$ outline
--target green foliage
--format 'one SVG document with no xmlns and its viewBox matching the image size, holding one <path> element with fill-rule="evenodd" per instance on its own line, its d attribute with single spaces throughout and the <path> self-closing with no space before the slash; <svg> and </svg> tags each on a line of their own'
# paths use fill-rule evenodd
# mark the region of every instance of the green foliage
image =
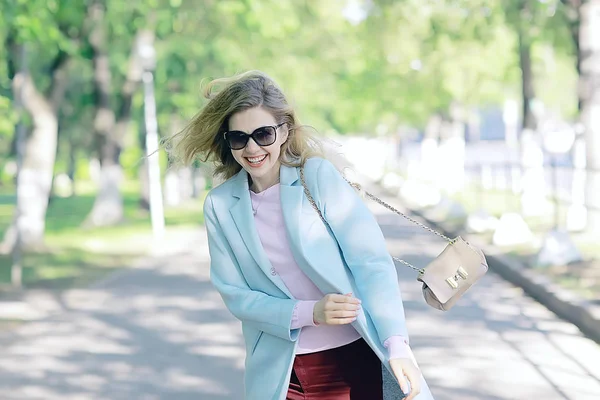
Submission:
<svg viewBox="0 0 600 400">
<path fill-rule="evenodd" d="M 339 0 L 315 1 L 245 0 L 104 0 L 111 83 L 111 108 L 119 110 L 137 34 L 144 29 L 154 33 L 157 64 L 154 72 L 156 101 L 160 135 L 171 135 L 207 101 L 200 96 L 203 82 L 254 68 L 263 70 L 279 82 L 299 112 L 300 120 L 322 132 L 375 134 L 376 130 L 395 133 L 400 126 L 422 128 L 432 114 L 447 112 L 453 103 L 470 108 L 502 104 L 506 98 L 519 98 L 521 81 L 517 44 L 519 35 L 531 45 L 536 94 L 544 103 L 570 117 L 577 112 L 574 32 L 578 21 L 564 0 Z M 59 56 L 69 55 L 69 80 L 65 99 L 60 108 L 59 145 L 55 173 L 66 172 L 74 158 L 76 182 L 90 180 L 90 159 L 96 157 L 92 125 L 97 110 L 94 96 L 92 54 L 88 41 L 89 28 L 88 9 L 91 0 L 0 0 L 0 36 L 5 50 L 0 56 L 0 182 L 9 183 L 10 177 L 3 167 L 9 156 L 17 115 L 14 108 L 11 80 L 18 63 L 9 44 L 26 43 L 28 52 L 28 68 L 41 93 L 50 87 L 52 66 Z M 48 212 L 48 243 L 60 250 L 54 254 L 26 258 L 25 281 L 56 278 L 77 280 L 80 265 L 120 266 L 128 260 L 107 254 L 102 256 L 71 244 L 114 243 L 129 235 L 150 229 L 148 216 L 137 211 L 137 198 L 129 191 L 138 189 L 135 185 L 125 184 L 125 206 L 129 225 L 91 232 L 82 243 L 79 225 L 93 204 L 93 194 L 70 199 L 53 199 Z M 121 158 L 126 180 L 135 181 L 145 153 L 143 146 L 143 99 L 141 87 L 137 86 L 132 105 L 132 117 Z M 13 196 L 1 196 L 0 201 L 0 228 L 7 227 L 12 216 Z M 167 216 L 168 224 L 201 219 L 197 203 L 188 213 L 178 210 Z M 163 171 L 168 165 L 164 152 L 159 157 Z"/>
<path fill-rule="evenodd" d="M 109 41 L 109 59 L 112 77 L 112 106 L 116 111 L 120 105 L 120 89 L 124 84 L 136 34 L 142 29 L 151 29 L 156 35 L 157 64 L 154 75 L 160 135 L 171 135 L 177 128 L 172 119 L 187 120 L 206 102 L 201 96 L 202 83 L 210 79 L 252 69 L 261 69 L 277 79 L 298 109 L 301 120 L 324 132 L 371 133 L 382 123 L 392 132 L 401 125 L 421 127 L 432 113 L 446 111 L 453 102 L 470 106 L 502 104 L 506 97 L 517 98 L 520 92 L 520 74 L 516 44 L 519 31 L 533 43 L 537 92 L 543 101 L 571 116 L 576 108 L 574 96 L 562 96 L 565 91 L 573 91 L 574 73 L 574 54 L 566 8 L 559 0 L 394 0 L 353 1 L 349 0 L 289 2 L 274 0 L 207 0 L 200 3 L 192 0 L 106 0 L 107 13 L 105 20 Z M 73 147 L 82 156 L 92 154 L 92 122 L 95 114 L 90 53 L 85 41 L 87 1 L 73 3 L 65 0 L 2 0 L 0 7 L 6 22 L 0 29 L 3 40 L 10 31 L 17 32 L 19 40 L 26 41 L 36 57 L 30 68 L 43 88 L 48 84 L 48 65 L 61 50 L 72 55 L 72 65 L 67 99 L 62 106 L 59 158 L 66 158 Z M 5 154 L 13 132 L 12 97 L 6 67 L 9 53 L 4 53 L 0 70 L 0 151 Z M 134 165 L 136 157 L 143 152 L 137 139 L 143 122 L 142 98 L 139 92 L 134 99 L 131 129 L 123 155 L 126 165 Z M 555 85 L 544 85 L 551 79 Z"/>
<path fill-rule="evenodd" d="M 0 96 L 0 155 L 5 155 L 9 154 L 13 134 L 17 120 L 17 116 L 13 109 L 10 97 Z"/>
<path fill-rule="evenodd" d="M 95 193 L 86 191 L 80 187 L 77 191 L 79 195 L 69 198 L 53 198 L 49 206 L 46 218 L 47 229 L 46 240 L 52 251 L 25 254 L 23 262 L 24 266 L 24 282 L 27 287 L 43 287 L 62 288 L 86 285 L 118 268 L 128 267 L 134 258 L 145 254 L 151 250 L 152 234 L 150 216 L 138 208 L 139 190 L 136 182 L 129 181 L 123 184 L 123 189 L 126 221 L 119 226 L 87 230 L 83 236 L 80 226 L 93 206 Z M 183 230 L 193 229 L 203 222 L 201 198 L 165 211 L 165 221 L 167 232 L 172 235 Z M 4 235 L 4 231 L 9 225 L 13 214 L 14 194 L 0 191 L 0 235 Z M 10 273 L 11 257 L 7 255 L 0 255 L 0 286 L 10 282 Z"/>
</svg>

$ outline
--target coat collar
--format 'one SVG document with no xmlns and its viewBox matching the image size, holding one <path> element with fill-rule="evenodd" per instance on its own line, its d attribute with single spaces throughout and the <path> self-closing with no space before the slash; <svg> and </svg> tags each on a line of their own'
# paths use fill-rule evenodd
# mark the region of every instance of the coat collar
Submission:
<svg viewBox="0 0 600 400">
<path fill-rule="evenodd" d="M 242 168 L 232 179 L 233 186 L 232 195 L 237 198 L 241 199 L 248 194 L 249 186 L 249 177 L 247 171 Z M 284 165 L 280 165 L 280 184 L 283 186 L 293 186 L 299 179 L 299 173 L 297 167 L 291 167 Z"/>
</svg>

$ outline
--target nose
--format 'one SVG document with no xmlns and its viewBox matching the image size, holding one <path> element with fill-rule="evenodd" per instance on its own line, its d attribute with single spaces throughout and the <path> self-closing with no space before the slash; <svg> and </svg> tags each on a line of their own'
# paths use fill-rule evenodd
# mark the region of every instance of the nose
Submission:
<svg viewBox="0 0 600 400">
<path fill-rule="evenodd" d="M 246 146 L 246 151 L 249 153 L 253 153 L 260 149 L 260 146 L 255 142 L 253 138 L 249 138 L 249 140 Z"/>
</svg>

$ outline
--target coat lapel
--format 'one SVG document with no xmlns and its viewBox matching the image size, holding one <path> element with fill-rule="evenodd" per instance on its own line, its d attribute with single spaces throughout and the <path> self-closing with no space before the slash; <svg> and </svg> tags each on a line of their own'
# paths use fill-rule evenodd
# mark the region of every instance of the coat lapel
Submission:
<svg viewBox="0 0 600 400">
<path fill-rule="evenodd" d="M 282 166 L 280 176 L 281 185 L 280 187 L 282 207 L 285 224 L 292 252 L 298 265 L 302 270 L 323 293 L 340 292 L 333 277 L 331 277 L 327 269 L 317 268 L 311 261 L 311 257 L 306 248 L 303 233 L 305 234 L 305 230 L 302 226 L 302 210 L 304 206 L 308 201 L 299 177 L 299 173 L 297 168 Z M 311 210 L 314 214 L 313 217 L 318 219 L 316 212 Z M 319 218 L 317 223 L 322 223 Z"/>
<path fill-rule="evenodd" d="M 249 191 L 248 178 L 247 172 L 243 169 L 234 177 L 235 183 L 231 194 L 239 200 L 229 209 L 231 214 L 242 239 L 250 253 L 259 267 L 268 278 L 284 293 L 289 297 L 293 297 L 279 276 L 271 273 L 272 266 L 264 250 L 257 231 L 254 219 Z"/>
<path fill-rule="evenodd" d="M 302 242 L 300 224 L 300 219 L 302 211 L 302 205 L 305 197 L 303 187 L 299 182 L 299 176 L 296 168 L 282 166 L 280 173 L 280 187 L 281 201 L 284 221 L 290 244 L 295 253 L 302 248 Z"/>
</svg>

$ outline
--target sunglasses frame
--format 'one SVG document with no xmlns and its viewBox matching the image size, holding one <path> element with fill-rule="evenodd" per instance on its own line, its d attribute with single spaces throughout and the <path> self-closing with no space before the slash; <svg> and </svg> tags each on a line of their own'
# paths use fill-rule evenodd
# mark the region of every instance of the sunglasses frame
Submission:
<svg viewBox="0 0 600 400">
<path fill-rule="evenodd" d="M 277 131 L 281 126 L 285 125 L 285 122 L 275 125 L 268 125 L 257 128 L 250 134 L 246 134 L 245 132 L 239 131 L 224 131 L 223 137 L 228 147 L 232 150 L 241 150 L 245 148 L 248 144 L 249 140 L 252 139 L 258 146 L 263 147 L 267 147 L 273 144 L 277 139 Z M 257 142 L 254 136 L 257 131 L 265 128 L 273 128 L 275 132 L 275 137 L 272 143 L 266 145 L 262 145 Z M 235 149 L 231 147 L 229 140 L 227 140 L 227 134 L 230 132 L 242 132 L 247 137 L 245 145 L 239 149 Z"/>
</svg>

